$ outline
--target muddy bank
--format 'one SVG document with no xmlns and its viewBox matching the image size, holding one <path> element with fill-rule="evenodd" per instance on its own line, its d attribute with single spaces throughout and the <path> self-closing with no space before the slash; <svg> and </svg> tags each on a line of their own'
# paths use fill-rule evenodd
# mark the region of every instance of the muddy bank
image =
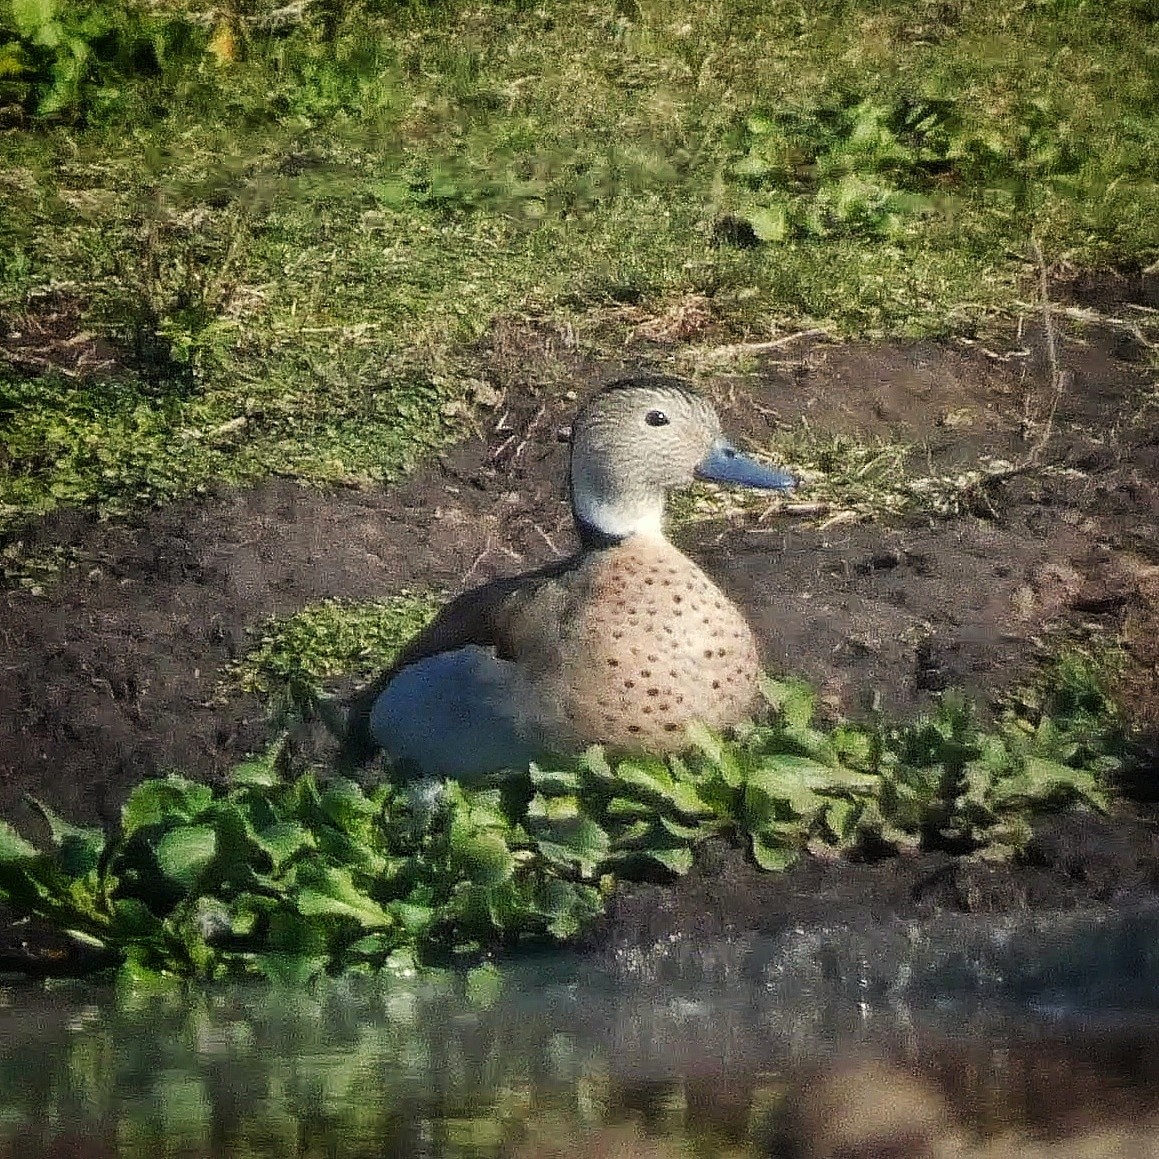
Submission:
<svg viewBox="0 0 1159 1159">
<path fill-rule="evenodd" d="M 948 515 L 869 520 L 759 512 L 688 525 L 678 539 L 745 609 L 757 632 L 769 670 L 807 675 L 832 713 L 858 714 L 871 704 L 909 715 L 946 687 L 961 688 L 984 701 L 1025 678 L 1058 640 L 1070 635 L 1123 642 L 1125 661 L 1120 694 L 1145 742 L 1159 725 L 1159 418 L 1147 351 L 1122 326 L 1063 318 L 1059 325 L 1067 379 L 1044 444 L 1041 432 L 1052 402 L 1040 336 L 1028 322 L 1020 334 L 947 344 L 837 345 L 806 338 L 746 376 L 719 372 L 701 380 L 742 442 L 765 443 L 777 428 L 806 422 L 815 430 L 913 443 L 910 462 L 942 475 L 997 462 L 1035 466 L 1003 475 Z M 269 735 L 261 704 L 252 698 L 219 696 L 223 667 L 253 646 L 262 622 L 326 597 L 378 599 L 405 589 L 458 590 L 558 558 L 574 544 L 563 488 L 566 448 L 560 439 L 576 401 L 606 381 L 674 359 L 670 346 L 640 344 L 618 363 L 594 362 L 558 331 L 532 325 L 497 327 L 487 354 L 495 405 L 478 413 L 477 435 L 443 453 L 398 488 L 321 492 L 285 480 L 190 500 L 109 525 L 75 513 L 48 518 L 24 539 L 36 549 L 67 548 L 73 563 L 44 595 L 13 588 L 0 597 L 4 676 L 0 692 L 0 814 L 20 817 L 22 794 L 31 793 L 76 820 L 111 820 L 132 784 L 170 769 L 214 779 Z M 1121 817 L 1051 822 L 1017 866 L 985 867 L 928 856 L 865 866 L 806 862 L 784 881 L 765 878 L 717 849 L 677 891 L 625 888 L 612 919 L 645 938 L 659 925 L 709 932 L 795 920 L 845 904 L 907 914 L 931 907 L 978 909 L 1071 904 L 1077 897 L 1115 899 L 1156 889 L 1154 830 L 1145 810 L 1127 805 Z M 1137 795 L 1153 796 L 1145 773 Z"/>
</svg>

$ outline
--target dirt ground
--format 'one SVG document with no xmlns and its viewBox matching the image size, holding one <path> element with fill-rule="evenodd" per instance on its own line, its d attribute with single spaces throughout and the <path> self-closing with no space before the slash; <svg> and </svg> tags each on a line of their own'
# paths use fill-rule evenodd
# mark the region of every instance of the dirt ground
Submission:
<svg viewBox="0 0 1159 1159">
<path fill-rule="evenodd" d="M 69 546 L 78 562 L 44 593 L 0 592 L 0 815 L 22 818 L 22 795 L 30 792 L 75 820 L 111 820 L 132 784 L 169 769 L 215 778 L 269 735 L 259 702 L 215 697 L 224 665 L 251 649 L 261 623 L 326 597 L 383 598 L 404 589 L 460 590 L 496 575 L 522 571 L 567 553 L 573 543 L 564 489 L 567 450 L 561 438 L 577 401 L 606 381 L 659 366 L 687 339 L 712 344 L 711 315 L 684 328 L 643 325 L 617 361 L 595 361 L 568 330 L 528 321 L 497 324 L 483 351 L 492 406 L 477 409 L 477 435 L 447 450 L 398 487 L 320 491 L 285 480 L 186 501 L 115 523 L 64 512 L 22 536 L 35 547 Z M 830 711 L 856 714 L 876 700 L 893 713 L 913 713 L 937 690 L 957 686 L 984 699 L 1026 677 L 1053 643 L 1067 633 L 1123 639 L 1127 661 L 1119 693 L 1143 739 L 1159 736 L 1159 392 L 1152 353 L 1131 320 L 1156 303 L 1156 278 L 1137 275 L 1061 282 L 1054 289 L 1064 388 L 1040 462 L 1052 468 L 1009 474 L 958 516 L 830 523 L 816 516 L 733 517 L 685 528 L 679 541 L 747 609 L 771 671 L 801 674 L 816 682 Z M 1052 401 L 1041 323 L 1030 314 L 1021 328 L 948 344 L 843 345 L 805 336 L 768 355 L 755 375 L 720 373 L 702 380 L 738 442 L 765 443 L 774 427 L 806 420 L 814 429 L 913 442 L 935 471 L 965 470 L 985 461 L 1026 462 Z M 763 877 L 717 850 L 676 890 L 642 886 L 623 890 L 612 915 L 612 935 L 650 937 L 663 925 L 702 932 L 763 926 L 824 910 L 920 912 L 932 905 L 981 909 L 1118 899 L 1159 889 L 1159 852 L 1146 804 L 1132 803 L 1118 817 L 1053 820 L 1020 866 L 997 868 L 923 858 L 863 867 L 806 863 L 783 880 Z"/>
</svg>

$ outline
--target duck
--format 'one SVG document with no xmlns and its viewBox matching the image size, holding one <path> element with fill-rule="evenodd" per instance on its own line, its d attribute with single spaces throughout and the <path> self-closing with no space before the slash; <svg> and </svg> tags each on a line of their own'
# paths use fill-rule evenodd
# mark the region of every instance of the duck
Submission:
<svg viewBox="0 0 1159 1159">
<path fill-rule="evenodd" d="M 699 480 L 784 492 L 797 482 L 791 474 L 743 454 L 723 435 L 718 414 L 708 399 L 681 378 L 653 375 L 615 381 L 598 391 L 577 412 L 570 433 L 569 496 L 580 548 L 569 557 L 525 574 L 498 578 L 459 596 L 400 651 L 393 665 L 354 696 L 346 713 L 344 757 L 360 764 L 382 749 L 398 779 L 452 778 L 468 784 L 548 758 L 574 755 L 597 743 L 617 752 L 675 753 L 688 747 L 687 728 L 694 721 L 723 732 L 750 718 L 759 696 L 760 661 L 755 639 L 743 614 L 703 570 L 668 540 L 663 527 L 668 493 Z"/>
</svg>

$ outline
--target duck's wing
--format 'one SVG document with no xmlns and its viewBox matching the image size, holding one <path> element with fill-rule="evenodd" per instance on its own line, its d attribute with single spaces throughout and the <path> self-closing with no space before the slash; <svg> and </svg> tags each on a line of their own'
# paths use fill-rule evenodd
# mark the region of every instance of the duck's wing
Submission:
<svg viewBox="0 0 1159 1159">
<path fill-rule="evenodd" d="M 371 716 L 374 704 L 399 671 L 417 662 L 472 645 L 492 650 L 499 659 L 528 662 L 532 668 L 538 665 L 543 644 L 567 617 L 566 609 L 579 568 L 577 556 L 522 575 L 497 579 L 460 595 L 445 607 L 430 624 L 405 645 L 392 665 L 353 695 L 348 704 L 339 757 L 341 766 L 348 768 L 366 763 L 380 747 L 371 732 Z"/>
</svg>

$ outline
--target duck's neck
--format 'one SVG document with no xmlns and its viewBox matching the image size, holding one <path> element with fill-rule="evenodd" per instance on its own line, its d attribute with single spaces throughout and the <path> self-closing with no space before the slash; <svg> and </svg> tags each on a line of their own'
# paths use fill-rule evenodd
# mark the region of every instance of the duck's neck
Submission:
<svg viewBox="0 0 1159 1159">
<path fill-rule="evenodd" d="M 585 547 L 614 545 L 634 536 L 663 538 L 664 495 L 620 495 L 611 499 L 603 497 L 597 490 L 572 478 L 572 505 L 573 515 L 580 538 Z"/>
</svg>

